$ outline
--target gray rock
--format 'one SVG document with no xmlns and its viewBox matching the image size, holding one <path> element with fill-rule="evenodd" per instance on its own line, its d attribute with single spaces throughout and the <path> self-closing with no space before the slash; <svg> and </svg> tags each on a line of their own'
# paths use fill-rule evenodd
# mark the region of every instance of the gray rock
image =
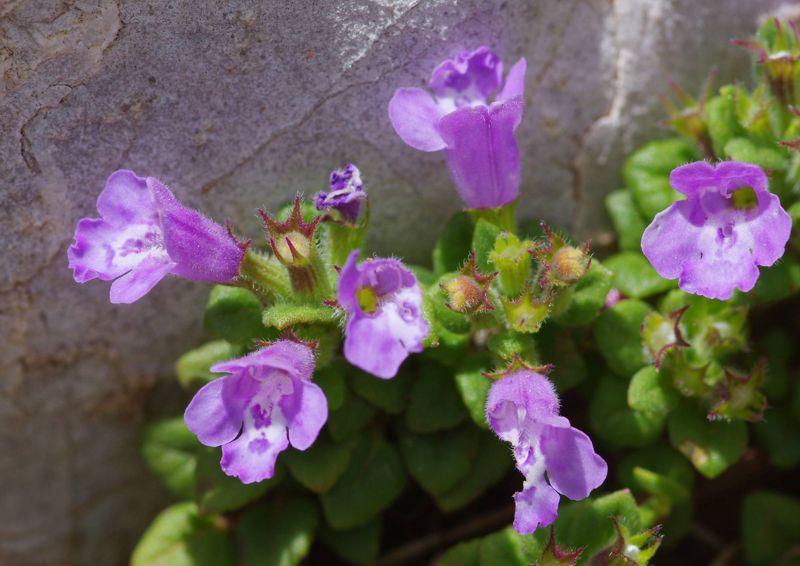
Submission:
<svg viewBox="0 0 800 566">
<path fill-rule="evenodd" d="M 618 164 L 635 145 L 655 134 L 662 114 L 658 98 L 670 78 L 695 91 L 715 63 L 722 79 L 747 79 L 747 55 L 727 41 L 751 33 L 761 12 L 778 7 L 779 0 L 616 0 L 558 0 L 483 2 L 477 0 L 259 1 L 6 0 L 0 7 L 0 191 L 0 260 L 0 474 L 4 491 L 0 507 L 0 563 L 122 563 L 152 514 L 168 500 L 140 461 L 136 444 L 137 429 L 152 412 L 179 411 L 181 401 L 169 381 L 174 356 L 201 339 L 200 311 L 206 288 L 172 278 L 134 306 L 109 306 L 107 284 L 75 285 L 64 257 L 76 219 L 93 213 L 94 201 L 109 173 L 122 166 L 162 178 L 185 201 L 220 219 L 230 218 L 248 236 L 260 235 L 253 207 L 276 207 L 298 191 L 310 194 L 324 187 L 328 171 L 351 159 L 361 167 L 373 202 L 372 248 L 424 262 L 443 220 L 460 206 L 439 154 L 423 154 L 406 147 L 391 129 L 385 109 L 395 87 L 425 84 L 433 65 L 461 50 L 489 43 L 510 63 L 524 55 L 529 60 L 525 115 L 519 134 L 524 163 L 522 216 L 541 218 L 601 242 L 609 241 L 601 198 L 619 185 Z"/>
</svg>

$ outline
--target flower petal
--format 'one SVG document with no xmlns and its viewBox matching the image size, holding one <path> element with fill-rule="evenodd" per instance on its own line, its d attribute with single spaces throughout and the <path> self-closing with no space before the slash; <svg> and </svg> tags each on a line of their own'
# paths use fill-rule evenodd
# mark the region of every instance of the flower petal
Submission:
<svg viewBox="0 0 800 566">
<path fill-rule="evenodd" d="M 641 247 L 643 253 L 661 277 L 668 279 L 674 279 L 679 277 L 683 271 L 685 262 L 690 258 L 697 255 L 697 243 L 702 227 L 692 221 L 692 216 L 696 214 L 697 205 L 695 201 L 689 199 L 673 203 L 670 207 L 656 215 L 652 222 L 646 229 L 642 236 Z"/>
<path fill-rule="evenodd" d="M 188 428 L 196 435 L 201 443 L 208 446 L 220 446 L 233 440 L 239 433 L 242 426 L 244 409 L 258 390 L 257 382 L 245 376 L 226 376 L 211 381 L 198 391 L 184 412 L 184 419 Z"/>
<path fill-rule="evenodd" d="M 442 137 L 447 144 L 445 151 L 449 168 L 456 187 L 467 206 L 471 208 L 496 208 L 517 199 L 520 180 L 520 156 L 514 132 L 521 119 L 523 107 L 521 99 L 514 99 L 494 104 L 490 107 L 462 108 L 443 117 L 439 124 Z"/>
<path fill-rule="evenodd" d="M 551 485 L 560 493 L 571 499 L 576 500 L 584 499 L 593 490 L 604 482 L 607 474 L 607 464 L 594 450 L 591 440 L 585 433 L 573 427 L 563 427 L 545 426 L 541 438 L 541 449 L 545 459 L 548 478 Z"/>
<path fill-rule="evenodd" d="M 147 187 L 146 180 L 129 170 L 118 170 L 110 175 L 103 190 L 97 198 L 97 209 L 101 216 L 110 223 L 116 225 L 139 224 L 151 224 L 156 222 L 157 218 L 155 206 L 152 196 Z"/>
<path fill-rule="evenodd" d="M 753 245 L 753 256 L 758 265 L 765 266 L 771 266 L 784 254 L 785 248 L 792 231 L 792 221 L 790 216 L 782 207 L 777 195 L 769 193 L 761 197 L 767 202 L 757 216 L 742 226 L 742 230 L 746 230 L 750 232 Z"/>
<path fill-rule="evenodd" d="M 389 300 L 381 305 L 376 314 L 370 315 L 358 313 L 352 314 L 347 323 L 344 350 L 346 359 L 352 364 L 380 378 L 388 379 L 395 376 L 400 366 L 410 352 L 421 352 L 422 342 L 429 332 L 429 327 L 421 313 L 422 293 L 420 288 L 416 285 L 399 291 Z"/>
<path fill-rule="evenodd" d="M 440 150 L 445 147 L 445 143 L 438 131 L 437 125 L 443 113 L 428 92 L 418 88 L 401 88 L 396 91 L 389 104 L 389 117 L 396 132 L 406 144 L 416 149 L 429 152 Z"/>
<path fill-rule="evenodd" d="M 549 422 L 558 414 L 559 402 L 554 386 L 545 376 L 529 370 L 519 370 L 493 383 L 487 399 L 487 419 L 492 428 L 501 439 L 517 443 L 526 420 Z"/>
<path fill-rule="evenodd" d="M 207 218 L 198 212 L 180 204 L 169 189 L 156 179 L 148 176 L 147 183 L 152 191 L 158 207 L 167 253 L 176 264 L 174 274 L 193 280 L 226 283 L 236 278 L 239 273 L 239 267 L 244 254 L 225 228 Z"/>
<path fill-rule="evenodd" d="M 287 340 L 280 340 L 276 342 L 240 358 L 224 361 L 211 366 L 210 371 L 216 373 L 246 373 L 257 380 L 265 380 L 277 370 L 285 372 L 294 378 L 302 380 L 310 380 L 315 364 L 313 351 L 306 345 Z"/>
<path fill-rule="evenodd" d="M 704 161 L 698 161 L 675 168 L 671 173 L 669 180 L 671 186 L 676 190 L 688 196 L 696 193 L 700 190 L 704 188 L 716 186 L 717 177 L 713 166 Z"/>
<path fill-rule="evenodd" d="M 514 498 L 516 504 L 513 525 L 516 531 L 521 534 L 530 534 L 540 527 L 545 527 L 553 523 L 557 517 L 558 513 L 559 494 L 543 481 L 534 484 L 515 494 Z"/>
<path fill-rule="evenodd" d="M 525 80 L 527 66 L 526 59 L 523 57 L 511 68 L 506 78 L 505 83 L 501 91 L 495 99 L 495 102 L 501 102 L 512 99 L 517 97 L 524 98 Z"/>
<path fill-rule="evenodd" d="M 296 380 L 295 385 L 297 389 L 295 395 L 284 397 L 280 403 L 283 413 L 287 418 L 289 440 L 292 446 L 299 450 L 305 450 L 313 444 L 322 428 L 327 420 L 328 414 L 327 400 L 321 388 L 312 382 Z"/>
<path fill-rule="evenodd" d="M 767 191 L 768 180 L 766 175 L 762 168 L 755 164 L 733 161 L 723 161 L 716 166 L 715 173 L 717 181 L 717 186 L 723 196 L 727 196 L 735 189 L 747 186 L 753 188 L 756 192 Z"/>
<path fill-rule="evenodd" d="M 110 302 L 114 304 L 131 304 L 145 295 L 162 279 L 173 270 L 175 264 L 167 258 L 155 256 L 148 256 L 130 271 L 113 282 L 110 289 Z"/>
<path fill-rule="evenodd" d="M 501 82 L 503 65 L 499 57 L 488 46 L 482 46 L 471 52 L 463 52 L 453 59 L 446 60 L 438 65 L 432 73 L 430 84 L 432 90 L 439 99 L 448 98 L 453 100 L 455 106 L 466 104 L 486 104 L 490 95 L 498 90 Z"/>
</svg>

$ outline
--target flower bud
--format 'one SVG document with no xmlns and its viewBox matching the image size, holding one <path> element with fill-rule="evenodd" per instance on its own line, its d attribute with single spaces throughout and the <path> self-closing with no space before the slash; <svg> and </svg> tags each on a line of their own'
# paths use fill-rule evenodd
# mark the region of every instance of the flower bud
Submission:
<svg viewBox="0 0 800 566">
<path fill-rule="evenodd" d="M 447 294 L 449 299 L 447 306 L 453 310 L 459 312 L 469 312 L 473 311 L 482 305 L 484 296 L 483 290 L 476 284 L 475 280 L 466 275 L 460 275 L 447 283 L 442 284 L 442 288 Z"/>
<path fill-rule="evenodd" d="M 553 260 L 553 268 L 555 277 L 562 282 L 569 284 L 575 283 L 582 277 L 586 270 L 587 259 L 583 251 L 570 246 L 566 246 L 558 250 L 555 254 Z"/>
</svg>

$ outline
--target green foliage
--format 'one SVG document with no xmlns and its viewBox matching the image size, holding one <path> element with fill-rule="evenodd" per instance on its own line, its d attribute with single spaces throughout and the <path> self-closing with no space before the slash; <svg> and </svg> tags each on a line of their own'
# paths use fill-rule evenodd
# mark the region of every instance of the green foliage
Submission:
<svg viewBox="0 0 800 566">
<path fill-rule="evenodd" d="M 244 484 L 239 479 L 225 474 L 220 467 L 220 450 L 204 447 L 199 449 L 195 482 L 195 499 L 200 510 L 203 514 L 214 513 L 221 513 L 238 509 L 255 500 L 274 488 L 280 483 L 283 477 L 282 468 L 278 466 L 274 477 L 257 483 Z"/>
<path fill-rule="evenodd" d="M 377 408 L 391 415 L 398 415 L 403 412 L 407 404 L 412 381 L 409 370 L 402 367 L 397 376 L 391 379 L 378 379 L 371 375 L 359 370 L 352 371 L 349 377 L 349 385 L 351 390 Z"/>
<path fill-rule="evenodd" d="M 628 378 L 641 368 L 649 363 L 644 351 L 640 335 L 640 328 L 645 317 L 651 309 L 646 303 L 635 300 L 623 300 L 601 313 L 599 317 L 593 322 L 593 331 L 599 349 L 611 369 L 621 377 Z"/>
<path fill-rule="evenodd" d="M 593 259 L 587 273 L 572 287 L 566 291 L 565 306 L 553 314 L 553 319 L 561 325 L 573 327 L 590 323 L 599 313 L 605 302 L 608 292 L 612 286 L 612 272 L 597 260 Z"/>
<path fill-rule="evenodd" d="M 475 226 L 472 243 L 472 248 L 475 252 L 478 266 L 481 272 L 490 274 L 493 270 L 493 265 L 489 259 L 490 255 L 494 249 L 497 236 L 501 233 L 501 229 L 496 225 L 480 218 Z"/>
<path fill-rule="evenodd" d="M 364 525 L 374 518 L 400 496 L 406 484 L 407 478 L 402 458 L 395 447 L 379 437 L 372 435 L 362 435 L 353 450 L 349 466 L 333 487 L 321 496 L 322 507 L 328 524 L 334 530 L 346 530 Z"/>
<path fill-rule="evenodd" d="M 670 414 L 668 425 L 670 442 L 677 449 L 684 454 L 699 472 L 708 478 L 715 478 L 737 461 L 745 449 L 747 442 L 747 427 L 742 421 L 709 421 L 703 412 L 688 402 L 684 402 Z"/>
<path fill-rule="evenodd" d="M 374 520 L 353 529 L 334 531 L 328 528 L 322 530 L 321 537 L 327 546 L 343 559 L 354 564 L 367 564 L 375 560 L 378 556 L 380 548 L 380 540 L 382 532 L 382 526 L 380 520 Z"/>
<path fill-rule="evenodd" d="M 303 324 L 335 324 L 335 311 L 327 306 L 310 304 L 282 303 L 278 303 L 264 310 L 263 317 L 263 325 L 274 327 L 280 330 Z"/>
<path fill-rule="evenodd" d="M 606 198 L 605 204 L 618 238 L 619 247 L 625 251 L 639 251 L 642 235 L 646 227 L 646 223 L 636 204 L 630 191 L 624 190 L 612 191 Z"/>
<path fill-rule="evenodd" d="M 178 381 L 185 390 L 192 391 L 198 389 L 207 383 L 221 376 L 221 374 L 210 373 L 209 368 L 216 363 L 237 357 L 243 353 L 243 347 L 221 340 L 214 340 L 187 352 L 178 359 L 175 365 L 175 369 Z"/>
<path fill-rule="evenodd" d="M 655 295 L 675 287 L 675 281 L 667 280 L 660 277 L 644 256 L 636 252 L 624 252 L 605 259 L 605 266 L 614 273 L 611 286 L 615 287 L 625 295 L 632 298 L 641 299 Z"/>
<path fill-rule="evenodd" d="M 205 311 L 204 324 L 207 330 L 213 335 L 235 344 L 247 344 L 255 338 L 265 339 L 272 336 L 262 323 L 262 303 L 254 293 L 245 288 L 217 285 L 211 291 Z"/>
<path fill-rule="evenodd" d="M 613 377 L 604 376 L 599 382 L 589 405 L 589 422 L 592 429 L 597 436 L 613 445 L 619 446 L 640 447 L 652 442 L 663 430 L 665 419 L 665 413 L 644 412 L 636 410 L 629 407 L 626 400 L 626 384 Z"/>
<path fill-rule="evenodd" d="M 432 361 L 427 361 L 420 366 L 419 377 L 411 387 L 409 404 L 405 416 L 404 422 L 410 431 L 423 434 L 453 428 L 457 426 L 468 417 L 468 413 L 464 405 L 452 375 L 452 370 L 442 365 Z"/>
<path fill-rule="evenodd" d="M 195 436 L 187 429 L 182 417 L 158 420 L 150 424 L 143 430 L 141 440 L 141 450 L 145 461 L 150 468 L 173 494 L 182 499 L 191 499 L 194 489 L 194 482 L 199 444 Z"/>
<path fill-rule="evenodd" d="M 154 520 L 143 535 L 136 547 L 131 558 L 131 566 L 226 566 L 235 564 L 233 548 L 225 529 L 224 522 L 219 517 L 200 515 L 196 505 L 189 501 L 172 505 L 163 510 Z"/>
<path fill-rule="evenodd" d="M 764 420 L 756 424 L 753 429 L 756 437 L 767 453 L 770 463 L 777 468 L 790 469 L 800 465 L 800 420 L 790 414 L 788 409 L 781 407 L 768 409 L 765 413 Z"/>
<path fill-rule="evenodd" d="M 309 551 L 318 526 L 318 512 L 314 502 L 307 498 L 292 497 L 252 507 L 243 514 L 236 527 L 236 536 L 240 553 L 239 563 L 243 566 L 295 566 L 300 564 Z"/>
<path fill-rule="evenodd" d="M 445 225 L 433 250 L 433 261 L 434 273 L 439 276 L 449 272 L 457 271 L 467 258 L 472 240 L 473 228 L 473 221 L 466 212 L 454 214 Z"/>
<path fill-rule="evenodd" d="M 793 558 L 786 552 L 795 546 L 800 538 L 800 499 L 771 491 L 757 491 L 747 496 L 744 501 L 742 512 L 740 529 L 743 539 L 745 555 L 748 563 L 754 565 L 785 565 L 796 564 L 796 554 Z"/>
<path fill-rule="evenodd" d="M 638 371 L 632 378 L 628 388 L 628 394 L 627 398 L 630 408 L 641 412 L 665 415 L 678 405 L 679 395 L 668 380 L 652 366 L 646 366 Z"/>
<path fill-rule="evenodd" d="M 455 382 L 462 401 L 474 423 L 481 428 L 487 429 L 488 425 L 485 413 L 486 402 L 491 384 L 489 379 L 483 373 L 492 370 L 491 356 L 478 354 L 474 356 L 467 358 L 455 373 Z"/>
<path fill-rule="evenodd" d="M 282 459 L 294 479 L 306 488 L 315 493 L 320 494 L 327 492 L 338 480 L 348 467 L 350 462 L 350 446 L 334 443 L 324 431 L 311 447 L 304 451 L 289 450 L 283 455 Z"/>
</svg>

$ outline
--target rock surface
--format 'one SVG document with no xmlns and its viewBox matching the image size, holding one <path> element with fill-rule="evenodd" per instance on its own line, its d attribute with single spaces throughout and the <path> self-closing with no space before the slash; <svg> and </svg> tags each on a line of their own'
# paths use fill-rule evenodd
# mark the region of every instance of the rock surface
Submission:
<svg viewBox="0 0 800 566">
<path fill-rule="evenodd" d="M 207 289 L 172 278 L 135 306 L 109 306 L 107 284 L 75 285 L 66 266 L 65 254 L 76 219 L 93 212 L 95 199 L 109 173 L 122 166 L 160 177 L 185 201 L 220 219 L 231 218 L 244 234 L 259 236 L 254 207 L 275 207 L 299 190 L 309 194 L 324 187 L 328 171 L 350 160 L 360 165 L 373 201 L 372 248 L 417 260 L 425 259 L 443 219 L 460 207 L 440 154 L 423 154 L 406 147 L 392 131 L 385 109 L 395 87 L 425 84 L 431 68 L 444 58 L 481 44 L 492 45 L 509 65 L 523 54 L 528 60 L 526 111 L 519 133 L 523 159 L 523 216 L 541 218 L 602 242 L 608 238 L 601 198 L 619 184 L 618 164 L 636 144 L 656 134 L 662 108 L 658 99 L 670 78 L 695 92 L 715 63 L 723 80 L 747 80 L 747 55 L 727 40 L 751 34 L 759 16 L 782 3 L 777 0 L 543 0 L 483 2 L 479 0 L 207 1 L 6 0 L 0 7 L 0 322 L 3 340 L 0 349 L 0 564 L 124 563 L 136 538 L 167 497 L 139 460 L 135 435 L 149 413 L 180 404 L 169 382 L 171 362 L 178 353 L 202 339 L 198 313 Z"/>
</svg>

